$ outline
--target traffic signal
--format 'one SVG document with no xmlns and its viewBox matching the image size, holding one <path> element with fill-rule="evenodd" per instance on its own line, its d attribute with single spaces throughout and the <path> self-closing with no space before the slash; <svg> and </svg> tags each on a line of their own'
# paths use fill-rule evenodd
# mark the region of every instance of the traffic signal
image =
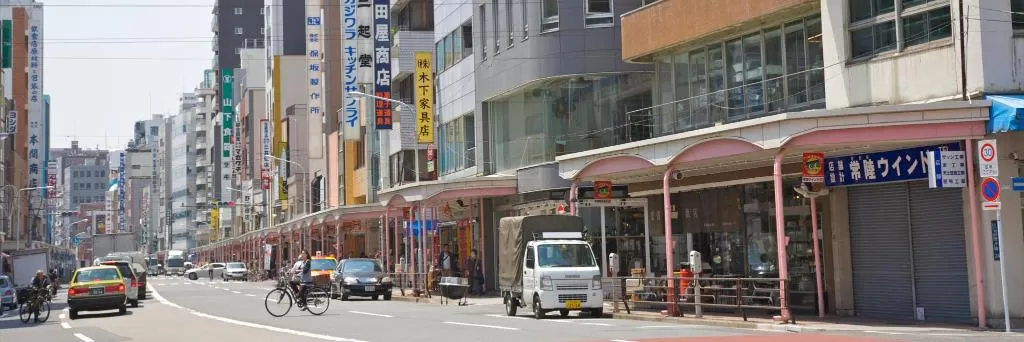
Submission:
<svg viewBox="0 0 1024 342">
<path fill-rule="evenodd" d="M 64 211 L 60 213 L 61 218 L 62 217 L 70 217 L 77 216 L 77 212 L 73 211 Z"/>
<path fill-rule="evenodd" d="M 217 202 L 218 206 L 223 207 L 233 207 L 235 206 L 235 202 L 233 201 L 219 201 L 221 202 Z"/>
</svg>

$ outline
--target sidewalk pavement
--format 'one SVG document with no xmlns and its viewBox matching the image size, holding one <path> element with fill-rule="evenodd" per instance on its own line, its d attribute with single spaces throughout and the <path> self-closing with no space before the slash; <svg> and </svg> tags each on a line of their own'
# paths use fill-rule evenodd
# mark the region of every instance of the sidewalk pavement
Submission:
<svg viewBox="0 0 1024 342">
<path fill-rule="evenodd" d="M 866 332 L 896 334 L 925 334 L 955 336 L 975 336 L 983 332 L 997 332 L 993 330 L 985 330 L 966 325 L 960 325 L 925 323 L 891 323 L 880 321 L 861 319 L 853 317 L 839 317 L 820 319 L 816 317 L 802 319 L 797 316 L 797 323 L 793 324 L 777 322 L 768 317 L 749 317 L 745 322 L 741 316 L 705 314 L 699 319 L 688 313 L 685 317 L 669 317 L 657 312 L 634 311 L 630 314 L 621 309 L 619 313 L 612 313 L 612 318 L 645 321 L 749 329 L 785 332 Z M 606 303 L 606 312 L 611 311 L 608 303 Z"/>
</svg>

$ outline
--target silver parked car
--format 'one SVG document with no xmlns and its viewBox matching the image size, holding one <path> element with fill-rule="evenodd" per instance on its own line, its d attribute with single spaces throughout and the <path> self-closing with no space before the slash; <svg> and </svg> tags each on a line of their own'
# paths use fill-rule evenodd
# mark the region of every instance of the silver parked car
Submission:
<svg viewBox="0 0 1024 342">
<path fill-rule="evenodd" d="M 228 262 L 226 266 L 221 274 L 221 278 L 225 281 L 238 279 L 239 280 L 247 280 L 247 270 L 245 264 L 240 262 Z"/>
<path fill-rule="evenodd" d="M 225 263 L 211 263 L 205 265 L 201 267 L 191 269 L 187 271 L 185 275 L 188 279 L 193 280 L 197 280 L 201 278 L 206 278 L 215 279 L 221 277 L 225 267 Z M 211 268 L 212 270 L 212 275 L 211 272 Z"/>
<path fill-rule="evenodd" d="M 5 275 L 0 275 L 0 313 L 5 309 L 13 310 L 17 308 L 16 290 L 10 278 Z"/>
</svg>

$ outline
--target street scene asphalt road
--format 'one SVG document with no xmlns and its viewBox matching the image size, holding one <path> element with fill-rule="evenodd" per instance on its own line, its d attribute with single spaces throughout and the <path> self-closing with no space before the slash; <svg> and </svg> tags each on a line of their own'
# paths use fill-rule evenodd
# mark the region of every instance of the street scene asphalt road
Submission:
<svg viewBox="0 0 1024 342">
<path fill-rule="evenodd" d="M 93 342 L 150 341 L 240 341 L 251 342 L 274 341 L 337 341 L 341 342 L 422 341 L 467 341 L 510 342 L 573 341 L 654 342 L 683 341 L 737 342 L 810 341 L 849 342 L 888 341 L 958 341 L 962 340 L 1013 341 L 1024 340 L 1021 336 L 986 332 L 959 334 L 914 334 L 857 332 L 829 333 L 790 333 L 600 318 L 574 317 L 563 318 L 553 315 L 548 319 L 538 320 L 525 316 L 504 317 L 502 305 L 495 300 L 470 300 L 470 305 L 463 306 L 368 300 L 332 301 L 328 312 L 319 317 L 294 309 L 285 317 L 273 318 L 264 309 L 263 300 L 272 283 L 229 282 L 155 277 L 150 283 L 150 298 L 137 308 L 130 308 L 123 317 L 112 313 L 85 313 L 77 320 L 68 320 L 62 294 L 56 299 L 50 320 L 45 323 L 22 324 L 13 311 L 0 318 L 0 341 Z"/>
</svg>

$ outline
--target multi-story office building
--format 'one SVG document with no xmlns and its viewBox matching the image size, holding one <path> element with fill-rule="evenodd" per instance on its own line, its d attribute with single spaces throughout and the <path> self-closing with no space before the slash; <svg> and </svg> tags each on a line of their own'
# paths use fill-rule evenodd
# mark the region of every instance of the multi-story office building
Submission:
<svg viewBox="0 0 1024 342">
<path fill-rule="evenodd" d="M 183 94 L 178 114 L 169 118 L 170 124 L 170 131 L 164 136 L 169 136 L 170 144 L 168 153 L 170 162 L 169 169 L 170 186 L 169 190 L 171 221 L 171 249 L 189 249 L 194 248 L 193 234 L 196 227 L 195 219 L 196 215 L 195 176 L 196 155 L 193 141 L 195 140 L 194 121 L 195 109 L 203 104 L 193 94 Z"/>
<path fill-rule="evenodd" d="M 64 211 L 71 211 L 78 210 L 80 205 L 88 203 L 104 203 L 104 193 L 109 189 L 108 158 L 108 150 L 98 150 L 82 149 L 77 141 L 72 141 L 70 148 L 63 148 L 51 149 L 51 158 L 56 161 L 56 186 L 60 194 L 60 209 Z M 57 225 L 64 227 L 75 221 L 70 217 L 59 217 Z"/>
<path fill-rule="evenodd" d="M 212 48 L 215 55 L 215 63 L 214 70 L 219 78 L 221 69 L 232 69 L 240 67 L 240 53 L 243 48 L 259 48 L 264 46 L 264 21 L 265 8 L 262 1 L 239 0 L 215 0 L 211 30 L 215 36 Z M 219 100 L 217 108 L 221 107 Z"/>
<path fill-rule="evenodd" d="M 419 91 L 416 87 L 416 53 L 434 51 L 437 34 L 435 30 L 435 22 L 447 25 L 455 17 L 459 16 L 460 11 L 440 11 L 435 19 L 435 5 L 459 8 L 460 4 L 428 0 L 393 1 L 391 8 L 392 45 L 391 54 L 391 89 L 392 98 L 415 107 L 416 95 Z M 426 180 L 432 179 L 432 173 L 427 171 L 426 165 L 427 145 L 417 143 L 417 115 L 410 110 L 395 110 L 394 114 L 399 118 L 393 129 L 384 136 L 389 140 L 388 163 L 392 171 L 388 174 L 390 182 L 386 187 L 401 185 L 421 179 Z M 366 138 L 370 140 L 372 146 L 379 148 L 379 144 L 373 145 L 375 134 L 368 134 Z M 421 165 L 419 179 L 416 175 L 416 157 Z M 367 128 L 372 128 L 372 122 Z"/>
<path fill-rule="evenodd" d="M 214 130 L 214 119 L 219 110 L 216 106 L 218 102 L 217 93 L 214 88 L 216 87 L 216 73 L 213 69 L 204 71 L 204 78 L 196 88 L 195 92 L 202 104 L 196 108 L 193 118 L 195 133 L 196 177 L 196 195 L 197 212 L 196 221 L 201 223 L 199 229 L 208 228 L 209 218 L 208 208 L 210 201 L 215 201 L 217 197 L 213 187 L 215 162 L 220 154 L 214 149 L 215 141 L 221 136 Z"/>
</svg>

